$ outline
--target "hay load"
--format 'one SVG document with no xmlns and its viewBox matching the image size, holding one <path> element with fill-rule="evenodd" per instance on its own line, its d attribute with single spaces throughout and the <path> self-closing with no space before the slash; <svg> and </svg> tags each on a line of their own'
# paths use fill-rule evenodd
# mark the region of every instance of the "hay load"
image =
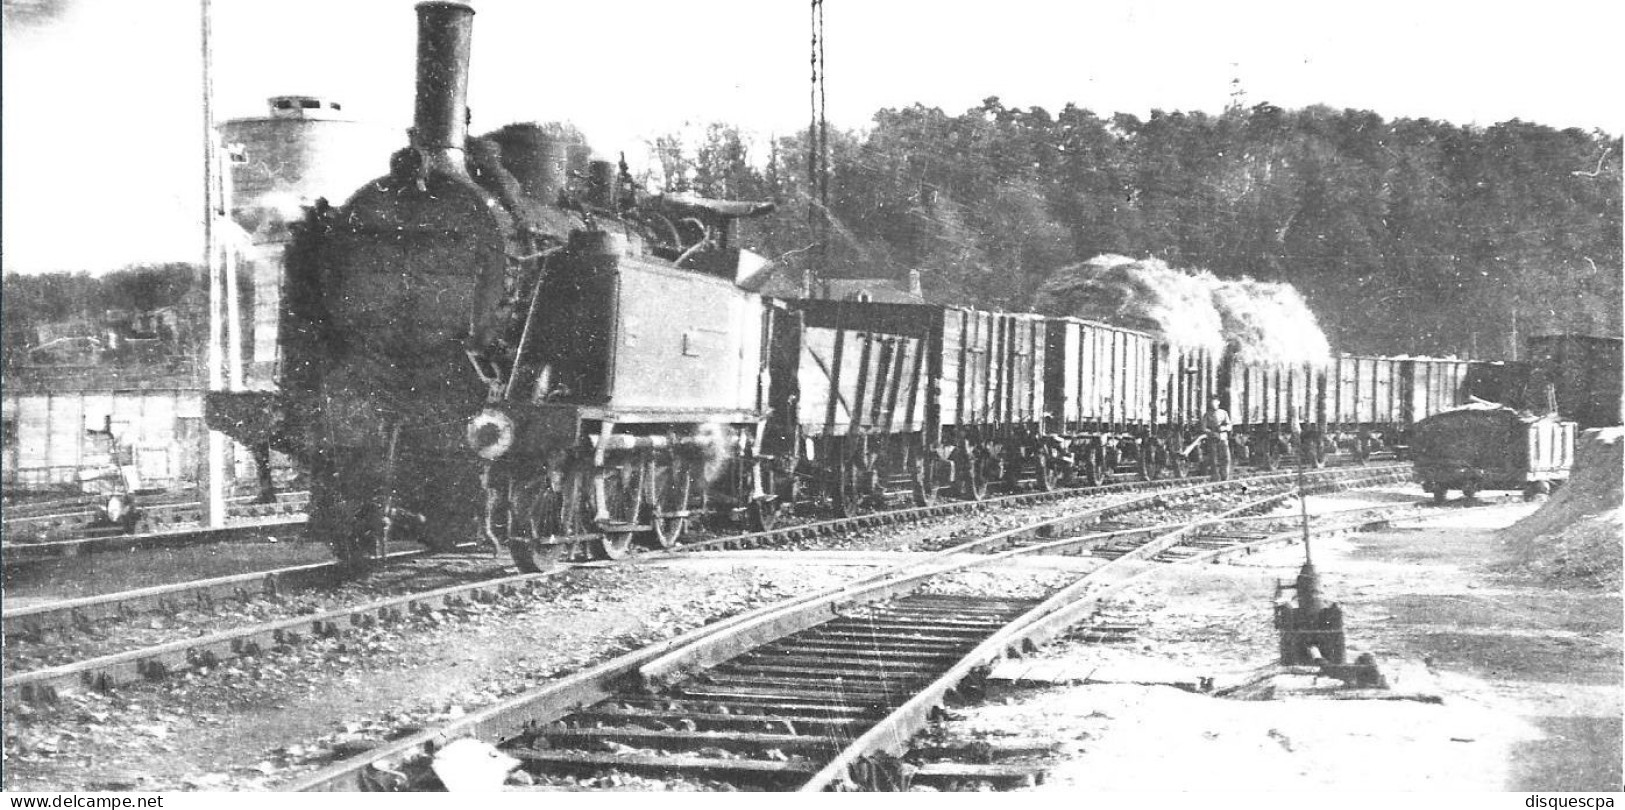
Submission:
<svg viewBox="0 0 1625 810">
<path fill-rule="evenodd" d="M 1583 582 L 1618 589 L 1622 579 L 1622 535 L 1625 531 L 1621 510 L 1625 467 L 1625 428 L 1607 428 L 1585 431 L 1580 438 L 1578 456 L 1569 481 L 1537 511 L 1501 532 L 1499 539 L 1509 547 L 1521 569 L 1548 579 Z"/>
<path fill-rule="evenodd" d="M 1148 325 L 1175 345 L 1219 351 L 1230 345 L 1240 360 L 1250 363 L 1324 364 L 1331 354 L 1328 342 L 1302 296 L 1290 284 L 1262 282 L 1249 278 L 1221 279 L 1208 272 L 1178 270 L 1157 259 L 1137 260 L 1109 253 L 1057 271 L 1039 292 L 1038 304 L 1047 311 L 1138 328 Z"/>
<path fill-rule="evenodd" d="M 1214 302 L 1221 315 L 1226 341 L 1236 347 L 1237 358 L 1248 363 L 1324 364 L 1330 357 L 1330 346 L 1316 319 L 1298 290 L 1289 284 L 1257 281 L 1247 277 L 1217 280 L 1213 290 Z"/>
<path fill-rule="evenodd" d="M 1057 313 L 1140 328 L 1148 323 L 1171 342 L 1187 348 L 1201 348 L 1217 351 L 1224 347 L 1223 320 L 1213 301 L 1212 286 L 1218 280 L 1208 274 L 1195 275 L 1176 270 L 1158 259 L 1137 260 L 1114 254 L 1106 254 L 1056 271 L 1039 292 L 1040 305 Z"/>
</svg>

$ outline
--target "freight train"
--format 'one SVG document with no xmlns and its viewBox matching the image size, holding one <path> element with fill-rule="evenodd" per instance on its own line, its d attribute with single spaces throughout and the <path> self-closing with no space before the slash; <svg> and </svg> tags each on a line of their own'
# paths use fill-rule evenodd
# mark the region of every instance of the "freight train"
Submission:
<svg viewBox="0 0 1625 810">
<path fill-rule="evenodd" d="M 508 548 L 523 571 L 584 545 L 602 557 L 623 557 L 635 543 L 668 548 L 701 516 L 726 517 L 765 530 L 786 508 L 819 503 L 847 515 L 897 496 L 923 504 L 945 495 L 978 499 L 995 487 L 1054 487 L 1130 470 L 1146 477 L 1181 473 L 1200 457 L 1200 417 L 1215 396 L 1234 414 L 1236 455 L 1269 467 L 1293 456 L 1315 465 L 1337 447 L 1359 456 L 1403 448 L 1406 424 L 1464 401 L 1466 361 L 1338 355 L 1322 366 L 1250 365 L 1229 354 L 1179 347 L 1149 332 L 1075 319 L 926 305 L 770 298 L 757 292 L 773 268 L 735 242 L 736 221 L 771 213 L 772 204 L 638 194 L 626 171 L 557 133 L 521 123 L 470 138 L 466 97 L 473 10 L 457 2 L 420 3 L 416 108 L 409 146 L 390 157 L 388 172 L 336 207 L 317 203 L 287 251 L 283 365 L 278 393 L 212 394 L 206 411 L 211 426 L 254 446 L 275 446 L 308 464 L 313 489 L 309 527 L 353 563 L 375 558 L 392 540 L 415 539 L 436 547 L 481 537 Z"/>
</svg>

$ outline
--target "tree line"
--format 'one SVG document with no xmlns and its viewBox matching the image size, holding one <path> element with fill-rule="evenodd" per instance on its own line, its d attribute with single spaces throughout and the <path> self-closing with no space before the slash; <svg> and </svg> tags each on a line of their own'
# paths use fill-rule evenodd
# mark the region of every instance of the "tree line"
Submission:
<svg viewBox="0 0 1625 810">
<path fill-rule="evenodd" d="M 1054 115 L 1041 108 L 1013 108 L 991 98 L 957 115 L 921 106 L 881 110 L 863 132 L 830 130 L 827 208 L 812 191 L 805 132 L 756 144 L 732 124 L 710 124 L 695 139 L 676 132 L 650 141 L 649 184 L 721 198 L 777 200 L 780 214 L 744 223 L 745 243 L 783 264 L 785 277 L 897 278 L 920 268 L 928 298 L 940 303 L 1058 314 L 1059 298 L 1043 294 L 1046 283 L 1102 253 L 1160 259 L 1175 267 L 1293 284 L 1303 293 L 1335 347 L 1342 351 L 1508 357 L 1514 336 L 1562 332 L 1619 335 L 1621 316 L 1621 139 L 1603 132 L 1553 128 L 1516 120 L 1479 128 L 1426 119 L 1385 120 L 1374 112 L 1322 107 L 1287 110 L 1265 103 L 1215 114 L 1153 111 L 1147 119 L 1120 113 L 1106 118 L 1071 104 Z M 200 275 L 192 265 L 137 266 L 96 278 L 85 273 L 4 277 L 4 350 L 8 360 L 31 344 L 38 325 L 120 310 L 150 310 L 175 305 Z"/>
<path fill-rule="evenodd" d="M 1054 303 L 1041 293 L 1047 280 L 1101 253 L 1161 259 L 1176 267 L 1293 284 L 1302 291 L 1335 346 L 1344 351 L 1508 357 L 1514 335 L 1557 332 L 1619 334 L 1621 289 L 1621 139 L 1599 131 L 1563 130 L 1517 120 L 1480 128 L 1427 119 L 1386 120 L 1370 111 L 1314 107 L 1290 111 L 1266 103 L 1216 114 L 1153 111 L 1146 120 L 1125 113 L 1104 117 L 1070 104 L 1059 112 L 1007 107 L 996 97 L 958 115 L 922 106 L 881 110 L 864 132 L 830 132 L 827 212 L 811 193 L 806 133 L 772 139 L 765 155 L 730 124 L 710 124 L 696 141 L 674 134 L 651 141 L 651 182 L 672 191 L 781 201 L 781 215 L 744 226 L 757 251 L 782 260 L 793 278 L 809 267 L 825 277 L 900 277 L 922 268 L 927 296 L 938 302 L 1040 312 Z"/>
</svg>

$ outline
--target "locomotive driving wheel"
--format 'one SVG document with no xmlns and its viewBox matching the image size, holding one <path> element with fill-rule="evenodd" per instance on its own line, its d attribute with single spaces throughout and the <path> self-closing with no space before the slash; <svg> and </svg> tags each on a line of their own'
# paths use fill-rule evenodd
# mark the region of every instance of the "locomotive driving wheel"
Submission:
<svg viewBox="0 0 1625 810">
<path fill-rule="evenodd" d="M 593 526 L 601 535 L 595 543 L 595 550 L 599 559 L 622 560 L 630 554 L 635 534 L 647 528 L 636 523 L 643 511 L 645 490 L 642 480 L 641 469 L 629 466 L 618 468 L 601 468 L 591 473 L 593 479 L 592 486 L 597 516 Z"/>
<path fill-rule="evenodd" d="M 510 488 L 511 513 L 507 544 L 515 564 L 522 572 L 535 573 L 564 560 L 569 554 L 569 544 L 543 540 L 586 534 L 587 528 L 584 518 L 592 506 L 584 476 L 571 466 L 567 466 L 555 489 L 545 475 L 532 482 Z"/>
<path fill-rule="evenodd" d="M 789 498 L 782 498 L 775 469 L 772 461 L 762 460 L 757 464 L 757 473 L 761 478 L 761 490 L 768 495 L 762 498 L 752 498 L 747 507 L 746 515 L 750 529 L 756 532 L 766 532 L 772 530 L 784 503 L 788 501 L 792 503 L 796 500 L 794 476 L 789 479 Z"/>
<path fill-rule="evenodd" d="M 648 484 L 648 491 L 645 497 L 644 518 L 653 529 L 641 535 L 645 544 L 654 548 L 669 549 L 677 545 L 687 526 L 689 494 L 693 477 L 690 466 L 676 457 L 660 462 L 650 459 L 646 464 L 643 475 Z"/>
</svg>

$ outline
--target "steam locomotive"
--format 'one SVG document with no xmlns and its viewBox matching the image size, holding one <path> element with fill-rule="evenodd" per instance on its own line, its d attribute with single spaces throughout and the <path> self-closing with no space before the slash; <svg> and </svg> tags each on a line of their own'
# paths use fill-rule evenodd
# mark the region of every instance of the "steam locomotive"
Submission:
<svg viewBox="0 0 1625 810">
<path fill-rule="evenodd" d="M 774 268 L 734 242 L 737 220 L 771 214 L 773 204 L 638 194 L 624 166 L 601 160 L 561 133 L 522 123 L 470 138 L 465 100 L 473 11 L 459 2 L 420 3 L 416 108 L 409 146 L 391 156 L 388 171 L 336 208 L 320 203 L 308 213 L 287 253 L 283 361 L 278 393 L 212 393 L 206 410 L 211 427 L 257 447 L 278 446 L 309 467 L 312 484 L 309 527 L 346 560 L 363 564 L 398 539 L 442 547 L 481 536 L 508 549 L 522 571 L 583 548 L 608 559 L 628 554 L 634 543 L 670 548 L 698 516 L 720 516 L 766 530 L 788 506 L 821 502 L 846 515 L 897 496 L 925 504 L 944 494 L 977 499 L 996 486 L 1049 488 L 1129 470 L 1147 477 L 1182 472 L 1197 453 L 1200 415 L 1216 395 L 1236 417 L 1236 452 L 1269 467 L 1293 455 L 1314 464 L 1339 445 L 1361 456 L 1402 443 L 1403 425 L 1461 401 L 1467 363 L 1451 360 L 1338 356 L 1326 367 L 1257 366 L 1216 352 L 1181 348 L 1147 332 L 1075 319 L 926 305 L 767 298 L 758 292 Z"/>
</svg>

